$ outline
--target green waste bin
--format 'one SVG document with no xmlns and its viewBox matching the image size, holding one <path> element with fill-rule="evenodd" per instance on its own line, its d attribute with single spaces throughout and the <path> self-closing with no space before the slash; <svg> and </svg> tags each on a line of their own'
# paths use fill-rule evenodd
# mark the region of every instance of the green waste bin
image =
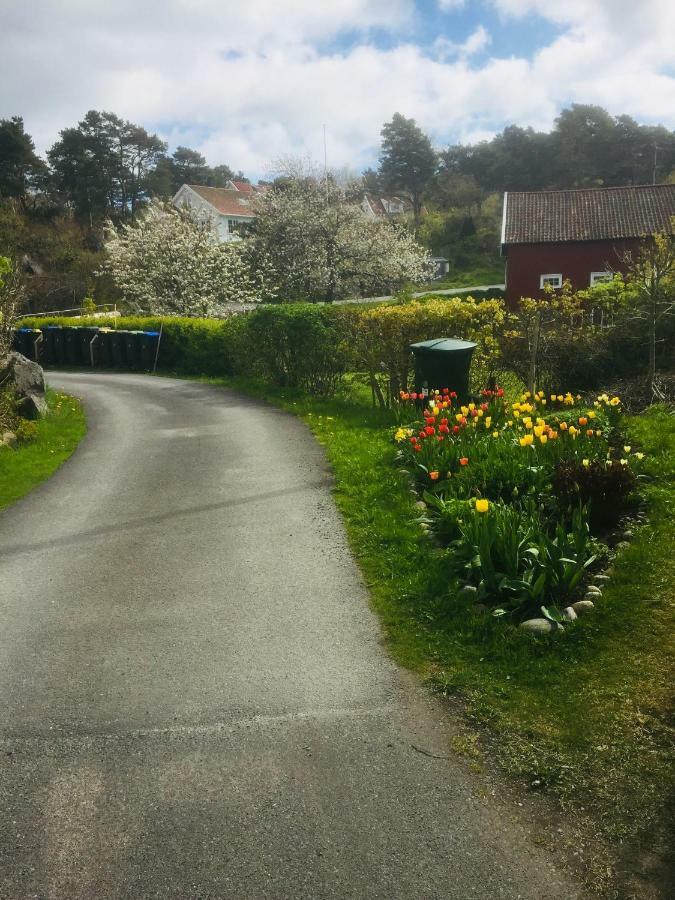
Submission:
<svg viewBox="0 0 675 900">
<path fill-rule="evenodd" d="M 63 327 L 64 360 L 67 365 L 72 366 L 79 366 L 83 364 L 80 337 L 79 332 L 79 327 Z"/>
<path fill-rule="evenodd" d="M 115 333 L 111 328 L 104 327 L 99 329 L 98 338 L 94 346 L 96 350 L 95 362 L 100 366 L 107 369 L 113 367 L 113 354 L 112 337 Z"/>
<path fill-rule="evenodd" d="M 59 326 L 48 326 L 44 329 L 45 339 L 45 361 L 49 364 L 59 366 L 64 364 L 65 360 L 65 347 L 63 329 Z"/>
<path fill-rule="evenodd" d="M 467 400 L 469 393 L 469 373 L 472 355 L 477 345 L 472 342 L 456 339 L 439 338 L 409 345 L 415 357 L 415 389 L 420 390 L 426 388 L 431 390 L 447 388 L 456 392 L 459 400 Z"/>
<path fill-rule="evenodd" d="M 99 331 L 98 327 L 80 327 L 76 329 L 79 344 L 80 360 L 80 364 L 87 366 L 97 365 L 99 358 L 98 337 L 92 346 L 92 340 L 97 336 Z"/>
<path fill-rule="evenodd" d="M 112 366 L 116 368 L 127 368 L 126 342 L 126 331 L 114 330 L 109 333 Z"/>
<path fill-rule="evenodd" d="M 155 331 L 149 332 L 142 332 L 140 337 L 141 345 L 141 368 L 145 371 L 149 371 L 153 369 L 157 352 L 159 337 L 159 332 Z"/>
<path fill-rule="evenodd" d="M 126 364 L 129 369 L 138 370 L 142 369 L 142 331 L 127 331 L 122 333 L 124 333 L 126 360 Z"/>
<path fill-rule="evenodd" d="M 22 327 L 15 330 L 12 337 L 12 345 L 13 349 L 30 359 L 35 359 L 33 342 L 34 336 L 33 329 Z"/>
</svg>

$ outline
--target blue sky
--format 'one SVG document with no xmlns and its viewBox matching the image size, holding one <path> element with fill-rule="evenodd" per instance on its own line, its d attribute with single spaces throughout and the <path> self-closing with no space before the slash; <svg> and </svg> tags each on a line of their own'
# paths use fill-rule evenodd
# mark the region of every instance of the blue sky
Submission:
<svg viewBox="0 0 675 900">
<path fill-rule="evenodd" d="M 323 156 L 323 124 L 327 124 L 329 163 L 358 171 L 376 161 L 381 127 L 397 111 L 416 119 L 438 147 L 490 137 L 510 123 L 549 130 L 558 112 L 573 102 L 600 104 L 614 114 L 626 113 L 641 121 L 675 127 L 675 4 L 669 0 L 445 0 L 207 0 L 32 0 L 27 4 L 2 0 L 0 116 L 22 115 L 41 152 L 53 143 L 60 129 L 75 124 L 88 109 L 107 109 L 159 133 L 172 148 L 181 143 L 201 150 L 211 164 L 226 163 L 254 177 L 274 171 L 274 161 L 288 155 Z"/>
</svg>

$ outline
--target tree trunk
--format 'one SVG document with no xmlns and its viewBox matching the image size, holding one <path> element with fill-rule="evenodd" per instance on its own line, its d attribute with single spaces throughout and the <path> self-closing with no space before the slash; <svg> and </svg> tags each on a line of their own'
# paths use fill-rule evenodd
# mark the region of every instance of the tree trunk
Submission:
<svg viewBox="0 0 675 900">
<path fill-rule="evenodd" d="M 528 377 L 528 390 L 534 394 L 536 387 L 537 367 L 537 363 L 539 348 L 539 342 L 541 318 L 541 312 L 538 310 L 535 315 L 530 356 L 530 361 Z"/>
<path fill-rule="evenodd" d="M 656 372 L 656 310 L 657 312 L 656 303 L 652 298 L 649 314 L 649 360 L 648 375 L 647 379 L 650 396 L 654 396 L 654 391 Z"/>
</svg>

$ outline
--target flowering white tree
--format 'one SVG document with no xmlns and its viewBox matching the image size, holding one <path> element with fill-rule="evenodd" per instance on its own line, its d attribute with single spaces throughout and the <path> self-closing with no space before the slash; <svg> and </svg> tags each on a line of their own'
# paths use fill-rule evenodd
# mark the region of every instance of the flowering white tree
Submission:
<svg viewBox="0 0 675 900">
<path fill-rule="evenodd" d="M 24 288 L 19 269 L 6 257 L 0 255 L 0 358 L 10 351 L 12 343 L 12 334 L 18 312 L 24 296 Z"/>
<path fill-rule="evenodd" d="M 253 260 L 268 260 L 271 270 L 276 273 L 276 292 L 284 299 L 334 300 L 344 296 L 363 295 L 396 289 L 405 283 L 423 281 L 430 276 L 428 255 L 409 232 L 388 222 L 370 220 L 357 204 L 348 202 L 343 189 L 330 178 L 323 182 L 311 176 L 281 178 L 275 187 L 255 200 L 256 217 L 250 236 L 245 239 Z"/>
<path fill-rule="evenodd" d="M 120 226 L 117 230 L 109 223 L 107 231 L 106 258 L 102 271 L 111 275 L 129 305 L 136 311 L 157 314 L 192 316 L 222 316 L 231 311 L 234 304 L 255 302 L 263 299 L 262 270 L 254 272 L 250 266 L 247 252 L 241 242 L 223 243 L 219 241 L 213 220 L 203 216 L 195 216 L 191 210 L 176 208 L 170 204 L 154 201 L 136 224 Z"/>
</svg>

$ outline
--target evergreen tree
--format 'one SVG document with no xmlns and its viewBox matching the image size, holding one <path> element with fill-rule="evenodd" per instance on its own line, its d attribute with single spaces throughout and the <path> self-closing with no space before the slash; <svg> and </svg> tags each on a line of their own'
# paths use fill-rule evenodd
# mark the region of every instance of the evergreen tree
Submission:
<svg viewBox="0 0 675 900">
<path fill-rule="evenodd" d="M 30 135 L 25 132 L 23 118 L 16 116 L 9 119 L 0 120 L 0 198 L 18 198 L 25 201 L 27 193 L 38 177 L 45 173 L 45 165 L 36 154 L 33 141 Z"/>
<path fill-rule="evenodd" d="M 412 204 L 416 228 L 419 225 L 423 194 L 436 169 L 437 163 L 437 156 L 428 137 L 424 134 L 413 119 L 408 119 L 396 112 L 390 122 L 385 124 L 381 132 L 382 140 L 379 173 L 382 182 L 388 190 L 405 191 L 409 197 Z"/>
</svg>

